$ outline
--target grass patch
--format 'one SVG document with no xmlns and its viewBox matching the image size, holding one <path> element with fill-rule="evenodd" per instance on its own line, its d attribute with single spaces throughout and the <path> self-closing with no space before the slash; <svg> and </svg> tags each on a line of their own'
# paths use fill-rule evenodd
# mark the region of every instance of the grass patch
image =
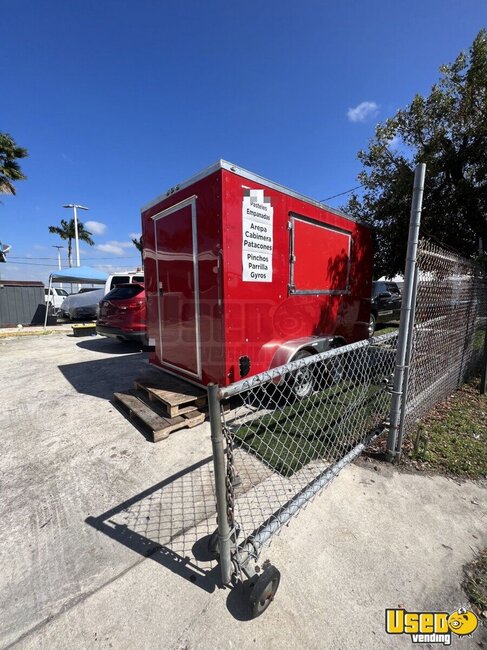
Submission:
<svg viewBox="0 0 487 650">
<path fill-rule="evenodd" d="M 272 412 L 256 416 L 234 429 L 235 440 L 273 469 L 285 476 L 291 475 L 313 460 L 324 458 L 333 460 L 345 453 L 377 425 L 385 411 L 384 405 L 390 397 L 385 394 L 381 385 L 364 386 L 355 384 L 350 381 L 342 381 L 336 385 L 316 393 L 308 398 L 280 406 L 279 402 L 272 404 L 272 399 L 267 397 L 268 406 Z"/>
<path fill-rule="evenodd" d="M 420 424 L 416 433 L 411 436 L 416 445 L 406 453 L 412 459 L 422 464 L 422 469 L 432 469 L 444 473 L 471 478 L 487 478 L 487 396 L 479 395 L 479 380 L 476 379 L 463 386 L 449 398 L 437 406 L 429 416 Z"/>
<path fill-rule="evenodd" d="M 379 336 L 393 332 L 394 332 L 398 331 L 399 327 L 399 323 L 395 323 L 390 325 L 377 324 L 374 336 Z"/>
<path fill-rule="evenodd" d="M 465 575 L 463 587 L 470 601 L 477 609 L 476 613 L 487 619 L 487 548 L 484 548 L 474 560 L 465 567 L 464 571 Z"/>
<path fill-rule="evenodd" d="M 484 346 L 485 332 L 481 330 L 477 330 L 474 334 L 472 343 L 472 347 L 474 351 L 478 352 L 482 351 Z"/>
</svg>

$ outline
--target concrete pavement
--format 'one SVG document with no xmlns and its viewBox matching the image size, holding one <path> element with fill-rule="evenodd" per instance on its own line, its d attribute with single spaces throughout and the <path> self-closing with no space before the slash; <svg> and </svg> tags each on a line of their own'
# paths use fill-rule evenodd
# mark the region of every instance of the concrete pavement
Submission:
<svg viewBox="0 0 487 650">
<path fill-rule="evenodd" d="M 351 465 L 282 532 L 260 560 L 267 558 L 282 572 L 281 585 L 275 601 L 261 618 L 250 621 L 239 590 L 219 589 L 217 568 L 205 558 L 200 540 L 215 527 L 209 425 L 178 432 L 159 444 L 151 444 L 108 402 L 113 391 L 127 388 L 146 369 L 144 354 L 104 338 L 79 339 L 61 334 L 0 341 L 3 407 L 0 414 L 3 448 L 0 457 L 0 553 L 0 646 L 23 648 L 279 648 L 372 648 L 411 647 L 410 638 L 390 638 L 384 631 L 384 608 L 402 606 L 409 610 L 453 610 L 466 603 L 461 587 L 462 568 L 487 541 L 487 505 L 485 487 L 474 483 L 398 472 L 386 466 Z M 461 648 L 478 647 L 484 631 L 477 630 L 472 638 L 452 641 Z"/>
</svg>

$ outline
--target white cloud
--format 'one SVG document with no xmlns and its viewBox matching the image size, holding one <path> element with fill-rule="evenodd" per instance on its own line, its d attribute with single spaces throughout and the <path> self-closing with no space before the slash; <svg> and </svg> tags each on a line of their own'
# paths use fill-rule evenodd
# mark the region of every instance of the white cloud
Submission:
<svg viewBox="0 0 487 650">
<path fill-rule="evenodd" d="M 107 229 L 107 225 L 101 222 L 93 221 L 88 221 L 84 223 L 84 225 L 87 230 L 91 232 L 96 235 L 103 235 Z"/>
<path fill-rule="evenodd" d="M 107 253 L 117 255 L 123 255 L 125 250 L 121 247 L 115 244 L 111 243 L 107 243 L 105 244 L 100 244 L 96 246 L 97 250 Z"/>
<path fill-rule="evenodd" d="M 93 267 L 104 271 L 108 274 L 119 272 L 122 272 L 127 270 L 127 265 L 122 266 L 118 265 L 108 264 L 94 264 Z"/>
<path fill-rule="evenodd" d="M 361 123 L 365 122 L 374 117 L 378 115 L 379 109 L 379 105 L 375 102 L 368 101 L 364 101 L 359 104 L 353 108 L 349 108 L 347 112 L 347 116 L 349 120 L 354 123 Z"/>
<path fill-rule="evenodd" d="M 141 233 L 139 232 L 137 233 L 133 232 L 128 234 L 130 239 L 136 238 L 134 239 L 139 239 L 141 237 Z"/>
<path fill-rule="evenodd" d="M 132 242 L 111 240 L 103 244 L 96 245 L 96 249 L 103 252 L 112 254 L 117 255 L 122 255 L 125 253 L 125 249 L 134 249 L 134 246 Z"/>
<path fill-rule="evenodd" d="M 110 241 L 106 243 L 117 246 L 123 248 L 133 248 L 134 244 L 130 241 L 126 241 L 122 242 L 113 240 L 110 240 Z"/>
<path fill-rule="evenodd" d="M 401 144 L 401 138 L 396 134 L 389 140 L 388 145 L 387 145 L 390 150 L 398 150 Z"/>
</svg>

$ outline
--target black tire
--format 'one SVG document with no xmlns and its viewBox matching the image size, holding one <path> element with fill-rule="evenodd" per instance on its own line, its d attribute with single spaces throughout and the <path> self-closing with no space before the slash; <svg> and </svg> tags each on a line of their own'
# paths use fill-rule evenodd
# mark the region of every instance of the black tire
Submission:
<svg viewBox="0 0 487 650">
<path fill-rule="evenodd" d="M 297 399 L 304 399 L 308 397 L 313 393 L 315 386 L 315 380 L 312 368 L 308 366 L 308 367 L 299 368 L 290 375 L 289 380 L 289 385 L 292 395 Z M 307 358 L 312 356 L 311 352 L 304 350 L 300 350 L 291 360 L 291 362 Z"/>
<path fill-rule="evenodd" d="M 375 332 L 376 326 L 376 317 L 375 315 L 371 313 L 369 319 L 369 324 L 368 328 L 369 338 L 373 336 Z"/>
<path fill-rule="evenodd" d="M 273 600 L 280 584 L 280 572 L 273 565 L 269 565 L 257 579 L 250 592 L 249 601 L 252 617 L 256 618 L 264 613 Z"/>
<path fill-rule="evenodd" d="M 147 352 L 154 351 L 155 349 L 155 345 L 151 345 L 149 344 L 149 340 L 146 336 L 141 343 L 142 351 Z"/>
<path fill-rule="evenodd" d="M 342 356 L 336 356 L 326 362 L 326 380 L 328 386 L 334 386 L 338 384 L 344 380 L 347 374 L 346 369 L 346 364 Z"/>
</svg>

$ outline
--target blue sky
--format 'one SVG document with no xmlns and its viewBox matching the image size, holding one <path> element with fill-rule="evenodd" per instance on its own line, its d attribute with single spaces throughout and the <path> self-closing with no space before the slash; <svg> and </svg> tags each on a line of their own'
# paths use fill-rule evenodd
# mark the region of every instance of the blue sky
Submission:
<svg viewBox="0 0 487 650">
<path fill-rule="evenodd" d="M 460 50 L 467 48 L 481 27 L 487 26 L 486 0 L 354 0 L 255 2 L 132 0 L 18 0 L 4 4 L 0 47 L 2 64 L 0 131 L 9 132 L 31 154 L 21 164 L 29 180 L 17 184 L 17 197 L 2 197 L 0 208 L 0 240 L 13 245 L 9 263 L 0 266 L 1 278 L 44 279 L 56 264 L 55 257 L 58 238 L 48 233 L 48 226 L 72 215 L 60 206 L 74 202 L 90 206 L 83 220 L 91 222 L 97 247 L 82 247 L 82 262 L 111 269 L 133 268 L 139 261 L 129 235 L 140 232 L 140 207 L 166 189 L 222 157 L 319 200 L 355 186 L 359 166 L 356 155 L 373 134 L 374 125 L 408 103 L 416 92 L 427 93 L 438 77 L 438 65 L 453 60 Z M 341 205 L 343 197 L 329 202 Z"/>
</svg>

